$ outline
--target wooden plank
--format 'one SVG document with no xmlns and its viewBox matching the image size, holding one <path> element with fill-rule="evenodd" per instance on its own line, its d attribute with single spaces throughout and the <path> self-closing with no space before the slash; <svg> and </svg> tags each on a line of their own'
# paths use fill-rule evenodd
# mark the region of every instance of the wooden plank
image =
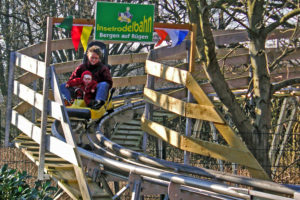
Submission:
<svg viewBox="0 0 300 200">
<path fill-rule="evenodd" d="M 158 77 L 163 78 L 166 80 L 180 84 L 182 84 L 186 86 L 193 95 L 193 96 L 200 105 L 203 105 L 214 106 L 196 81 L 190 73 L 184 70 L 181 70 L 173 67 L 167 66 L 164 65 L 159 63 L 147 60 L 146 62 L 145 71 L 149 74 Z"/>
<path fill-rule="evenodd" d="M 21 102 L 14 107 L 13 109 L 20 114 L 23 114 L 32 108 L 32 107 L 33 106 L 28 103 L 24 101 Z"/>
<path fill-rule="evenodd" d="M 16 65 L 25 70 L 42 78 L 44 78 L 45 74 L 46 66 L 44 62 L 38 60 L 28 56 L 21 54 L 17 52 L 16 53 Z"/>
<path fill-rule="evenodd" d="M 91 195 L 87 183 L 80 155 L 79 154 L 75 140 L 70 123 L 70 121 L 61 96 L 60 92 L 57 78 L 56 73 L 54 67 L 51 67 L 51 74 L 53 86 L 53 92 L 55 100 L 61 107 L 60 112 L 62 117 L 63 116 L 64 116 L 61 120 L 62 129 L 67 143 L 73 147 L 74 149 L 73 154 L 77 159 L 78 165 L 74 165 L 74 169 L 78 183 L 82 196 L 83 199 L 91 199 Z"/>
<path fill-rule="evenodd" d="M 250 58 L 249 53 L 243 53 L 245 54 L 233 55 L 226 57 L 226 59 L 220 59 L 218 62 L 220 66 L 228 65 L 235 66 L 239 66 L 241 65 L 250 63 Z M 272 62 L 279 56 L 283 53 L 275 49 L 267 49 L 267 57 L 269 62 Z M 299 59 L 299 49 L 296 49 L 296 50 L 292 52 L 286 56 L 281 59 L 283 60 Z"/>
<path fill-rule="evenodd" d="M 74 71 L 76 67 L 80 65 L 81 63 L 82 65 L 83 60 L 81 59 L 79 60 L 71 61 L 67 62 L 59 63 L 54 64 L 54 66 L 56 70 L 57 74 L 61 74 Z"/>
<path fill-rule="evenodd" d="M 234 43 L 249 41 L 248 34 L 246 30 L 222 30 L 220 31 L 213 31 L 214 38 L 216 45 L 220 45 Z M 291 37 L 294 32 L 294 29 L 286 29 L 284 30 L 276 29 L 269 34 L 267 40 L 278 39 L 283 38 L 287 38 Z M 296 34 L 299 35 L 299 33 Z"/>
<path fill-rule="evenodd" d="M 207 96 L 200 86 L 190 73 L 187 73 L 186 87 L 188 88 L 188 89 L 192 94 L 195 99 L 200 105 L 213 106 L 213 104 Z"/>
<path fill-rule="evenodd" d="M 151 103 L 155 105 L 163 108 L 169 111 L 177 114 L 183 116 L 185 116 L 186 111 L 185 110 L 185 102 L 175 98 L 169 96 L 155 91 L 145 87 L 144 90 L 144 98 L 146 101 Z"/>
<path fill-rule="evenodd" d="M 160 138 L 172 145 L 180 149 L 206 156 L 210 156 L 214 158 L 240 164 L 249 167 L 256 169 L 261 169 L 256 165 L 248 161 L 251 156 L 250 152 L 242 151 L 238 149 L 222 145 L 201 140 L 190 137 L 187 137 L 177 132 L 167 128 L 155 122 L 145 119 L 145 117 L 141 118 L 142 125 L 142 129 L 148 133 L 152 135 Z"/>
<path fill-rule="evenodd" d="M 146 60 L 145 71 L 147 74 L 161 78 L 165 79 L 165 80 L 173 82 L 179 84 L 185 84 L 187 79 L 187 71 L 181 70 L 180 69 L 169 66 L 166 66 L 160 63 L 148 60 Z"/>
<path fill-rule="evenodd" d="M 73 24 L 82 24 L 91 25 L 95 25 L 95 20 L 93 19 L 73 19 Z M 53 18 L 53 24 L 60 23 L 66 18 Z"/>
<path fill-rule="evenodd" d="M 55 154 L 73 164 L 78 165 L 76 156 L 74 154 L 74 148 L 70 145 L 63 142 L 55 137 L 47 135 L 46 136 L 46 149 L 50 152 Z M 18 113 L 14 111 L 13 110 L 12 115 L 13 113 L 11 123 L 28 136 L 33 139 L 36 143 L 40 144 L 41 133 L 41 129 L 40 128 L 36 126 L 24 117 L 18 114 Z"/>
<path fill-rule="evenodd" d="M 247 48 L 224 48 L 222 49 L 216 49 L 217 59 L 222 59 L 227 58 L 233 56 L 238 56 L 242 55 L 249 54 L 249 49 Z"/>
<path fill-rule="evenodd" d="M 147 60 L 146 62 L 145 71 L 149 74 L 158 77 L 163 78 L 166 80 L 180 84 L 182 84 L 186 86 L 193 95 L 193 96 L 200 105 L 214 106 L 196 81 L 191 74 L 187 71 L 172 67 L 168 66 L 155 62 Z"/>
<path fill-rule="evenodd" d="M 25 101 L 32 106 L 33 106 L 41 111 L 43 109 L 43 105 L 42 103 L 43 99 L 43 95 L 42 95 L 26 86 L 22 84 L 17 81 L 14 81 L 14 94 Z M 50 104 L 49 115 L 54 118 L 59 120 L 63 120 L 65 118 L 62 116 L 61 109 L 62 109 L 60 105 L 56 102 L 50 101 Z M 29 107 L 26 105 L 25 104 L 26 108 L 24 109 L 26 109 Z"/>
<path fill-rule="evenodd" d="M 36 75 L 29 72 L 27 72 L 21 75 L 21 76 L 16 79 L 16 80 L 25 85 L 29 84 L 38 79 L 40 77 Z"/>
<path fill-rule="evenodd" d="M 231 127 L 226 124 L 214 123 L 214 124 L 216 128 L 223 137 L 228 144 L 232 147 L 238 148 L 239 149 L 243 151 L 249 151 L 245 144 L 244 143 L 239 136 L 238 137 L 234 131 L 233 131 Z"/>
<path fill-rule="evenodd" d="M 130 135 L 114 135 L 110 138 L 113 140 L 140 140 L 141 138 L 142 137 Z"/>
<path fill-rule="evenodd" d="M 17 52 L 25 55 L 30 56 L 32 57 L 44 52 L 45 52 L 45 42 L 43 41 L 25 48 L 18 50 Z"/>
<path fill-rule="evenodd" d="M 113 86 L 114 88 L 130 86 L 143 85 L 146 83 L 147 76 L 145 75 L 140 75 L 136 76 L 122 77 L 113 77 Z"/>
<path fill-rule="evenodd" d="M 66 161 L 65 160 L 61 158 L 56 155 L 49 152 L 46 152 L 45 155 L 47 158 L 54 158 L 61 159 L 62 161 Z M 39 154 L 35 152 L 32 152 L 32 156 L 35 157 L 37 157 Z"/>
<path fill-rule="evenodd" d="M 16 54 L 15 52 L 11 52 L 10 54 L 9 69 L 8 76 L 7 97 L 6 112 L 5 131 L 4 146 L 7 147 L 9 146 L 10 125 L 10 123 L 12 115 L 12 108 L 13 94 L 14 76 L 15 64 Z"/>
<path fill-rule="evenodd" d="M 140 143 L 137 141 L 124 140 L 114 139 L 113 141 L 116 143 L 121 144 L 119 145 L 126 146 L 124 145 L 129 146 L 138 146 Z"/>
<path fill-rule="evenodd" d="M 143 135 L 143 132 L 140 130 L 117 130 L 115 134 L 121 134 L 125 135 L 123 134 L 128 135 L 140 135 L 138 136 Z"/>
<path fill-rule="evenodd" d="M 70 170 L 66 169 L 61 169 L 57 168 L 57 170 L 50 170 L 50 172 L 51 176 L 55 176 L 58 180 L 62 181 L 69 180 L 73 180 L 76 175 L 75 174 L 73 168 L 69 169 Z"/>
<path fill-rule="evenodd" d="M 66 164 L 69 163 L 65 160 L 59 157 L 50 157 L 45 154 L 45 163 L 51 163 L 55 164 L 56 163 L 62 164 Z M 32 156 L 37 159 L 38 158 L 38 154 L 37 156 Z"/>
<path fill-rule="evenodd" d="M 199 119 L 221 123 L 224 123 L 224 120 L 219 115 L 216 111 L 213 105 L 211 106 L 202 105 L 191 103 L 187 103 L 181 100 L 172 97 L 150 89 L 145 87 L 144 90 L 144 96 L 145 100 L 157 106 L 169 111 L 185 117 Z"/>
<path fill-rule="evenodd" d="M 115 55 L 109 55 L 108 58 L 108 64 L 113 65 L 123 64 L 138 63 L 144 63 L 147 57 L 148 53 L 136 53 L 134 54 Z"/>
<path fill-rule="evenodd" d="M 154 28 L 163 28 L 178 29 L 185 29 L 192 30 L 192 25 L 190 24 L 174 24 L 164 23 L 154 22 Z"/>
<path fill-rule="evenodd" d="M 136 131 L 140 130 L 140 126 L 141 125 L 137 126 L 132 125 L 134 126 L 126 125 L 123 124 L 121 125 L 116 129 L 119 130 L 136 130 Z"/>
<path fill-rule="evenodd" d="M 123 123 L 121 126 L 124 125 L 136 126 L 140 126 L 140 120 L 134 119 Z"/>
<path fill-rule="evenodd" d="M 159 62 L 157 61 L 170 60 L 176 60 L 185 59 L 187 55 L 188 46 L 187 45 L 187 41 L 184 41 L 179 45 L 171 48 L 167 46 L 155 49 L 150 52 L 151 59 L 148 60 Z"/>
<path fill-rule="evenodd" d="M 207 121 L 215 122 L 219 123 L 224 124 L 224 122 L 223 118 L 219 115 L 214 106 L 209 106 L 196 104 L 194 103 L 187 103 L 185 104 L 186 110 L 186 117 L 190 118 L 206 120 Z"/>
<path fill-rule="evenodd" d="M 192 29 L 190 38 L 191 42 L 189 60 L 189 72 L 192 73 L 194 71 L 195 67 L 194 68 L 195 63 L 196 51 L 196 44 L 197 28 L 197 24 L 192 23 L 194 24 L 192 24 Z"/>
<path fill-rule="evenodd" d="M 28 87 L 22 84 L 17 81 L 14 81 L 14 91 L 13 89 L 14 94 L 28 103 L 33 106 L 40 110 L 42 110 L 43 106 L 42 101 L 43 103 L 43 96 L 37 92 L 36 92 Z"/>
<path fill-rule="evenodd" d="M 71 38 L 65 38 L 67 39 L 57 40 L 52 40 L 51 43 L 51 47 L 52 51 L 59 50 L 74 49 L 74 46 Z M 81 48 L 82 46 L 81 42 L 80 44 L 79 42 L 78 48 Z"/>
<path fill-rule="evenodd" d="M 17 141 L 19 142 L 21 146 L 30 147 L 35 147 L 40 145 L 34 141 Z"/>
<path fill-rule="evenodd" d="M 249 40 L 247 31 L 242 30 L 234 32 L 222 34 L 214 35 L 214 40 L 216 45 L 221 45 L 235 43 L 247 41 Z"/>
</svg>

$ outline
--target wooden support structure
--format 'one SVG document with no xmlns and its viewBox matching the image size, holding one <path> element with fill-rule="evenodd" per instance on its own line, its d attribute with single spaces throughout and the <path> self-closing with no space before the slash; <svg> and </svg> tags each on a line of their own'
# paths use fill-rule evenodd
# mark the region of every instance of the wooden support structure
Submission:
<svg viewBox="0 0 300 200">
<path fill-rule="evenodd" d="M 226 123 L 221 114 L 215 109 L 213 104 L 193 77 L 190 72 L 158 63 L 153 61 L 147 60 L 146 63 L 145 70 L 148 75 L 159 77 L 171 82 L 184 85 L 191 93 L 197 102 L 199 106 L 209 106 L 205 108 L 212 108 L 210 114 L 200 117 L 202 113 L 207 113 L 199 111 L 194 113 L 200 115 L 194 118 L 212 121 L 219 132 L 228 143 L 229 147 L 227 147 L 217 144 L 199 140 L 199 141 L 187 136 L 183 136 L 178 133 L 149 120 L 142 116 L 142 129 L 147 132 L 153 135 L 163 139 L 170 144 L 178 148 L 203 155 L 211 156 L 217 159 L 225 160 L 241 164 L 248 167 L 249 170 L 253 177 L 264 179 L 269 179 L 269 177 L 251 153 L 243 142 Z M 178 114 L 182 116 L 186 116 L 192 113 L 197 106 L 194 106 L 193 109 L 189 109 L 186 111 L 190 104 L 154 91 L 148 88 L 144 88 L 145 100 L 170 111 Z M 213 120 L 209 117 L 213 114 Z"/>
<path fill-rule="evenodd" d="M 11 96 L 13 93 L 25 101 L 18 106 L 17 105 L 16 110 L 11 110 L 11 104 L 8 110 L 11 115 L 8 121 L 14 125 L 40 145 L 38 163 L 39 167 L 38 172 L 38 177 L 41 181 L 44 177 L 46 151 L 54 153 L 69 162 L 72 163 L 81 193 L 81 197 L 84 199 L 91 199 L 91 195 L 86 180 L 80 156 L 78 153 L 77 148 L 70 125 L 70 122 L 61 97 L 55 72 L 52 67 L 51 73 L 54 89 L 55 102 L 49 100 L 50 78 L 51 47 L 52 31 L 53 22 L 52 18 L 47 18 L 47 39 L 46 43 L 45 58 L 45 62 L 39 61 L 29 56 L 23 54 L 19 52 L 12 54 L 11 63 L 11 75 L 9 79 L 11 83 Z M 47 126 L 48 114 L 61 121 L 65 137 L 67 143 L 61 141 L 54 137 L 47 134 Z M 29 105 L 34 107 L 40 110 L 42 114 L 41 121 L 41 128 L 38 127 L 21 115 L 28 109 Z M 36 77 L 44 78 L 43 87 L 43 94 L 40 94 L 26 86 L 22 82 L 27 84 L 35 80 Z M 13 70 L 15 65 L 27 71 L 18 81 L 13 81 Z M 34 78 L 29 81 L 25 78 L 34 73 Z M 10 130 L 8 126 L 6 130 Z"/>
<path fill-rule="evenodd" d="M 54 80 L 53 86 L 55 101 L 59 103 L 61 107 L 61 110 L 63 118 L 61 121 L 62 126 L 64 135 L 67 143 L 73 147 L 74 153 L 74 154 L 77 158 L 78 165 L 73 165 L 74 169 L 78 183 L 82 196 L 83 199 L 91 199 L 91 197 L 85 176 L 83 167 L 80 156 L 77 149 L 77 145 L 74 138 L 71 127 L 68 115 L 63 102 L 59 89 L 58 81 L 56 75 L 54 68 L 52 66 L 51 70 L 51 74 L 53 82 Z"/>
<path fill-rule="evenodd" d="M 49 64 L 50 66 L 51 52 L 52 28 L 52 18 L 47 17 L 47 25 L 46 42 L 45 59 L 45 63 L 44 67 L 42 66 L 38 67 L 38 62 L 35 67 L 36 71 L 41 71 L 38 69 L 43 69 L 44 74 L 43 75 L 44 80 L 43 83 L 43 97 L 42 101 L 43 107 L 42 105 L 41 128 L 41 133 L 39 155 L 38 177 L 39 181 L 44 179 L 44 170 L 45 154 L 46 134 L 47 123 L 48 109 L 49 84 L 50 78 L 50 69 Z M 29 66 L 24 64 L 23 64 L 22 66 Z M 21 62 L 24 59 L 20 59 Z M 31 62 L 29 61 L 29 63 L 33 63 Z"/>
<path fill-rule="evenodd" d="M 14 77 L 15 59 L 15 52 L 11 52 L 10 57 L 9 71 L 8 84 L 8 93 L 7 98 L 6 115 L 5 133 L 5 139 L 4 143 L 5 147 L 8 147 L 9 145 L 9 141 L 10 125 L 12 117 L 12 96 L 14 84 Z"/>
<path fill-rule="evenodd" d="M 187 152 L 192 152 L 222 160 L 238 163 L 248 167 L 252 175 L 258 178 L 267 179 L 267 176 L 245 145 L 223 118 L 206 94 L 214 92 L 211 86 L 206 85 L 200 86 L 194 76 L 199 68 L 195 63 L 195 48 L 196 26 L 188 24 L 179 25 L 155 23 L 154 27 L 159 27 L 179 29 L 187 29 L 191 31 L 191 38 L 190 47 L 187 41 L 171 49 L 166 47 L 153 50 L 149 56 L 145 53 L 122 55 L 110 55 L 107 60 L 111 65 L 146 62 L 146 75 L 127 77 L 113 77 L 114 87 L 120 87 L 142 85 L 146 85 L 144 89 L 144 98 L 147 102 L 144 116 L 142 118 L 142 127 L 144 131 L 159 138 L 160 144 L 163 140 Z M 53 64 L 50 72 L 51 52 L 64 49 L 72 49 L 73 45 L 71 39 L 52 41 L 51 31 L 53 24 L 62 22 L 63 18 L 48 18 L 47 24 L 47 41 L 32 46 L 18 51 L 11 53 L 9 75 L 7 113 L 6 118 L 5 145 L 9 146 L 9 136 L 10 122 L 31 139 L 31 149 L 40 150 L 30 155 L 39 166 L 39 178 L 43 179 L 44 171 L 51 173 L 48 166 L 58 169 L 66 169 L 74 177 L 60 182 L 61 187 L 69 191 L 69 195 L 73 198 L 91 199 L 93 197 L 90 186 L 83 169 L 83 164 L 70 127 L 70 122 L 60 95 L 56 72 L 60 74 L 72 71 L 83 61 L 81 60 Z M 224 138 L 228 145 L 222 145 L 190 137 L 191 122 L 187 122 L 186 136 L 152 121 L 153 105 L 158 106 L 166 110 L 188 118 L 196 119 L 200 124 L 200 120 L 210 121 Z M 161 79 L 182 85 L 189 91 L 188 100 L 184 101 L 169 95 L 155 91 L 155 84 L 157 79 Z M 214 32 L 217 44 L 224 44 L 231 41 L 248 41 L 245 31 L 233 32 L 232 33 L 224 32 Z M 47 121 L 50 117 L 61 121 L 66 143 L 47 133 Z M 140 176 L 135 178 L 132 184 L 133 199 L 138 199 L 141 194 L 154 193 L 155 184 L 148 184 L 153 188 L 142 188 L 146 185 Z M 228 64 L 248 63 L 249 55 L 245 53 L 245 49 L 238 49 L 230 56 L 219 61 Z M 25 113 L 33 107 L 42 112 L 41 127 L 24 117 Z M 164 65 L 156 61 L 183 59 L 187 57 L 188 63 L 188 70 Z M 40 78 L 44 79 L 43 93 L 36 92 L 27 85 Z M 243 88 L 248 84 L 247 77 L 234 80 L 229 80 L 231 88 Z M 170 182 L 169 187 L 169 196 L 173 196 L 183 188 Z M 80 194 L 74 195 L 68 189 L 64 181 L 74 185 L 79 188 Z M 26 71 L 22 76 L 14 80 L 14 69 L 15 65 Z M 74 19 L 75 24 L 94 24 L 94 20 Z M 49 79 L 51 73 L 52 80 L 54 101 L 49 97 Z M 19 97 L 22 101 L 12 109 L 12 94 Z M 45 52 L 45 62 L 32 58 L 34 56 Z M 273 34 L 271 37 L 287 37 L 291 32 Z M 286 58 L 299 58 L 299 50 L 298 50 Z M 143 142 L 143 149 L 146 150 L 147 136 L 145 132 Z M 228 51 L 219 50 L 219 57 L 226 55 Z M 55 166 L 44 161 L 61 161 Z M 296 70 L 291 76 L 297 76 L 300 72 Z M 276 51 L 269 51 L 270 55 L 277 55 Z M 166 188 L 160 194 L 168 194 Z M 56 157 L 46 157 L 50 154 L 55 154 Z M 20 146 L 24 145 L 21 140 Z M 192 97 L 197 101 L 193 102 Z M 185 54 L 189 50 L 189 55 Z M 289 73 L 285 73 L 287 78 Z M 130 138 L 137 139 L 134 136 Z"/>
</svg>

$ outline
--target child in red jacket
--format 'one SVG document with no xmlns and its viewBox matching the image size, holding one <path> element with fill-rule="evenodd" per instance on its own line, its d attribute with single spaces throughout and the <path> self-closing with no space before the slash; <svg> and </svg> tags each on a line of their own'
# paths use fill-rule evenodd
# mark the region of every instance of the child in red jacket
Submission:
<svg viewBox="0 0 300 200">
<path fill-rule="evenodd" d="M 94 80 L 92 80 L 92 73 L 89 71 L 87 70 L 82 73 L 81 78 L 75 78 L 70 80 L 66 83 L 66 87 L 74 91 L 75 95 L 77 99 L 84 99 L 86 105 L 90 105 L 92 99 L 93 100 L 95 97 L 95 93 L 97 86 L 97 82 Z"/>
</svg>

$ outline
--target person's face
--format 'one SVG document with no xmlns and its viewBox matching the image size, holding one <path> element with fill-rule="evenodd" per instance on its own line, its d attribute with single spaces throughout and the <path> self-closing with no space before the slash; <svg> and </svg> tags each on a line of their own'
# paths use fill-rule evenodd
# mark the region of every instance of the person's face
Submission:
<svg viewBox="0 0 300 200">
<path fill-rule="evenodd" d="M 89 53 L 88 54 L 88 58 L 89 62 L 93 65 L 98 64 L 96 63 L 100 62 L 100 58 L 99 58 L 98 54 L 94 53 L 95 52 L 91 52 Z"/>
<path fill-rule="evenodd" d="M 84 76 L 83 79 L 84 84 L 87 85 L 92 81 L 92 77 L 90 76 Z"/>
</svg>

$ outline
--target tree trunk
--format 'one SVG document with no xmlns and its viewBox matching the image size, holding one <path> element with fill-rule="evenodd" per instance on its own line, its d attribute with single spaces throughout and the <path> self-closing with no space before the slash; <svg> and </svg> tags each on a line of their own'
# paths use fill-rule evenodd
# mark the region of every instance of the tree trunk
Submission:
<svg viewBox="0 0 300 200">
<path fill-rule="evenodd" d="M 250 59 L 253 70 L 254 102 L 255 100 L 255 117 L 254 128 L 252 138 L 252 142 L 256 148 L 252 150 L 254 155 L 265 170 L 269 175 L 271 172 L 270 167 L 270 162 L 268 154 L 269 146 L 268 138 L 271 131 L 271 98 L 270 91 L 271 87 L 270 80 L 270 76 L 267 59 L 266 55 L 265 48 L 266 39 L 267 35 L 263 34 L 264 27 L 263 25 L 264 1 L 262 0 L 255 1 L 251 0 L 248 0 L 248 16 L 250 28 L 249 33 L 250 40 L 249 49 Z"/>
<path fill-rule="evenodd" d="M 252 128 L 250 120 L 247 117 L 236 100 L 234 95 L 231 91 L 220 69 L 218 62 L 216 58 L 215 45 L 212 32 L 210 28 L 209 21 L 209 13 L 207 9 L 205 9 L 207 5 L 205 0 L 200 0 L 199 2 L 195 0 L 187 0 L 188 6 L 191 13 L 191 22 L 199 24 L 198 26 L 197 45 L 199 52 L 198 52 L 209 80 L 220 99 L 228 109 L 232 116 L 232 118 L 240 133 L 244 141 L 250 141 L 246 144 L 251 150 L 254 145 L 252 144 L 251 133 Z M 202 9 L 202 13 L 198 12 Z M 198 2 L 199 4 L 199 10 L 198 7 Z"/>
<path fill-rule="evenodd" d="M 266 39 L 258 37 L 260 38 L 254 38 L 251 40 L 249 50 L 251 63 L 253 70 L 254 99 L 255 101 L 255 118 L 253 134 L 252 139 L 253 144 L 257 147 L 251 151 L 265 170 L 269 175 L 271 173 L 270 166 L 270 162 L 268 154 L 269 147 L 269 143 L 268 141 L 271 130 L 271 114 L 270 87 L 270 76 L 266 59 L 265 50 L 264 48 L 265 40 Z"/>
<path fill-rule="evenodd" d="M 268 156 L 268 134 L 270 130 L 270 78 L 268 72 L 264 45 L 266 37 L 263 37 L 258 34 L 250 38 L 250 47 L 251 61 L 254 71 L 254 79 L 256 110 L 257 117 L 254 126 L 252 123 L 251 119 L 248 118 L 241 108 L 234 95 L 231 91 L 222 74 L 216 57 L 214 38 L 210 27 L 209 18 L 210 14 L 206 0 L 186 0 L 190 14 L 190 18 L 191 22 L 198 24 L 197 39 L 198 55 L 202 62 L 205 71 L 211 84 L 222 102 L 228 109 L 234 123 L 247 146 L 268 174 L 270 174 L 270 166 Z M 253 23 L 255 29 L 259 28 Z"/>
</svg>

